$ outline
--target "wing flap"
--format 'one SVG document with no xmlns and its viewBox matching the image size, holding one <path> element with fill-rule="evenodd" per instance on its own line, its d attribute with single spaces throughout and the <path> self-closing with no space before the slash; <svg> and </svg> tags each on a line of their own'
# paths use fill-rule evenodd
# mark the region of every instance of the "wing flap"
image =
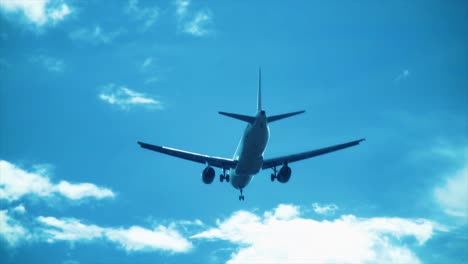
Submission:
<svg viewBox="0 0 468 264">
<path fill-rule="evenodd" d="M 185 151 L 177 149 L 149 144 L 142 142 L 136 142 L 143 148 L 157 152 L 176 157 L 187 160 L 204 164 L 208 164 L 215 167 L 228 169 L 236 167 L 236 163 L 234 160 L 225 158 L 218 157 L 214 157 L 206 155 Z"/>
<path fill-rule="evenodd" d="M 325 154 L 358 145 L 361 142 L 365 140 L 365 138 L 345 143 L 331 146 L 323 148 L 291 155 L 290 155 L 269 159 L 264 160 L 263 164 L 262 169 L 266 169 L 281 165 L 287 163 L 289 163 L 306 159 Z"/>
</svg>

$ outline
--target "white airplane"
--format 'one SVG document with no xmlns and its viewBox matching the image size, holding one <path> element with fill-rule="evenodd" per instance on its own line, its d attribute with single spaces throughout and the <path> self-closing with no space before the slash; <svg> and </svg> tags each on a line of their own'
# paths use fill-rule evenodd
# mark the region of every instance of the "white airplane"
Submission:
<svg viewBox="0 0 468 264">
<path fill-rule="evenodd" d="M 268 159 L 264 159 L 263 156 L 269 137 L 269 129 L 268 124 L 281 119 L 282 119 L 306 112 L 300 111 L 271 116 L 267 116 L 261 105 L 261 72 L 259 69 L 259 83 L 257 99 L 257 114 L 253 116 L 222 112 L 220 114 L 246 122 L 247 126 L 232 159 L 210 156 L 176 149 L 167 147 L 148 144 L 138 141 L 138 144 L 143 148 L 154 151 L 207 165 L 202 172 L 202 179 L 205 184 L 211 184 L 215 177 L 215 171 L 212 167 L 222 168 L 222 174 L 220 174 L 220 181 L 230 182 L 234 188 L 240 190 L 239 200 L 244 200 L 243 190 L 260 170 L 273 169 L 271 176 L 272 183 L 276 179 L 282 183 L 288 182 L 291 176 L 292 171 L 288 164 L 294 162 L 325 154 L 357 145 L 366 139 L 361 139 L 345 143 L 295 154 Z M 282 167 L 277 171 L 278 165 Z M 229 174 L 225 173 L 229 169 Z"/>
</svg>

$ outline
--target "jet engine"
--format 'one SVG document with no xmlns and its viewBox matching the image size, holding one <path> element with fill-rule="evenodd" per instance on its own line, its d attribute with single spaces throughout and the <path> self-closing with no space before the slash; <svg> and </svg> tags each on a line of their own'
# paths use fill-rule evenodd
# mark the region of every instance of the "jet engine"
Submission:
<svg viewBox="0 0 468 264">
<path fill-rule="evenodd" d="M 290 167 L 286 165 L 284 165 L 279 171 L 277 175 L 277 180 L 282 183 L 284 183 L 288 182 L 291 176 L 292 171 Z"/>
<path fill-rule="evenodd" d="M 202 179 L 205 184 L 211 184 L 213 182 L 215 175 L 215 171 L 212 167 L 208 166 L 203 170 L 202 175 Z"/>
</svg>

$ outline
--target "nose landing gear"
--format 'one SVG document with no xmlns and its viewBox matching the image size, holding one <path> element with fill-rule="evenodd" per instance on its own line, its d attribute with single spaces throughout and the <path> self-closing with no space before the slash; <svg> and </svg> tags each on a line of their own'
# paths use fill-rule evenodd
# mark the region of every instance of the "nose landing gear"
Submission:
<svg viewBox="0 0 468 264">
<path fill-rule="evenodd" d="M 243 201 L 245 197 L 244 197 L 243 193 L 243 189 L 241 188 L 240 190 L 239 201 L 243 200 L 241 201 Z"/>
</svg>

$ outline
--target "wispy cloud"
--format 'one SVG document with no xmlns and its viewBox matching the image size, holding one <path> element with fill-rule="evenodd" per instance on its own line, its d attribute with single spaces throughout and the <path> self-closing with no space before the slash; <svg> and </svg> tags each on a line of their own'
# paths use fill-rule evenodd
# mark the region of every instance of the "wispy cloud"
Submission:
<svg viewBox="0 0 468 264">
<path fill-rule="evenodd" d="M 407 241 L 403 242 L 399 239 L 405 237 L 412 237 L 417 241 L 417 245 L 422 245 L 433 236 L 435 231 L 444 229 L 439 225 L 426 219 L 382 218 L 359 218 L 352 215 L 344 215 L 332 221 L 319 221 L 309 218 L 301 217 L 297 207 L 290 205 L 280 205 L 272 212 L 265 212 L 263 216 L 242 210 L 236 212 L 227 219 L 217 221 L 216 227 L 215 227 L 191 236 L 195 239 L 222 240 L 228 241 L 239 246 L 239 250 L 232 254 L 228 263 L 366 263 L 420 263 L 419 257 L 408 247 Z"/>
<path fill-rule="evenodd" d="M 97 25 L 90 29 L 86 28 L 77 29 L 69 34 L 70 39 L 77 41 L 81 41 L 95 45 L 102 44 L 107 44 L 111 43 L 119 36 L 125 33 L 125 30 L 121 29 L 114 31 L 109 32 L 105 32 L 99 25 Z"/>
<path fill-rule="evenodd" d="M 150 57 L 145 58 L 145 59 L 141 65 L 141 70 L 143 71 L 147 69 L 152 65 L 153 61 L 153 57 L 150 56 Z"/>
<path fill-rule="evenodd" d="M 99 187 L 90 183 L 71 183 L 63 180 L 58 183 L 53 183 L 47 176 L 48 171 L 43 170 L 29 171 L 24 170 L 5 160 L 0 160 L 0 169 L 1 173 L 0 182 L 0 200 L 5 200 L 10 202 L 18 200 L 25 196 L 30 196 L 46 198 L 56 195 L 73 200 L 78 200 L 88 198 L 101 199 L 114 197 L 115 195 L 110 189 Z"/>
<path fill-rule="evenodd" d="M 468 165 L 453 174 L 446 177 L 443 183 L 442 183 L 434 189 L 434 196 L 436 201 L 446 214 L 464 219 L 468 219 Z"/>
<path fill-rule="evenodd" d="M 129 109 L 133 107 L 144 107 L 148 109 L 163 109 L 162 103 L 158 100 L 146 94 L 134 91 L 124 86 L 117 87 L 115 84 L 110 84 L 102 87 L 103 92 L 101 92 L 98 96 L 101 100 L 112 105 L 116 105 L 122 109 Z"/>
<path fill-rule="evenodd" d="M 195 36 L 204 36 L 209 34 L 213 32 L 210 28 L 212 25 L 212 12 L 208 9 L 202 10 L 195 12 L 191 12 L 189 9 L 190 4 L 190 0 L 175 0 L 176 11 L 176 15 L 181 31 L 188 34 Z"/>
<path fill-rule="evenodd" d="M 334 215 L 337 210 L 339 209 L 337 205 L 333 204 L 327 204 L 321 205 L 318 203 L 313 203 L 312 206 L 315 213 L 322 215 Z"/>
<path fill-rule="evenodd" d="M 395 82 L 399 82 L 402 81 L 410 76 L 410 71 L 407 69 L 404 70 L 398 75 L 397 76 L 395 79 Z"/>
<path fill-rule="evenodd" d="M 37 63 L 41 65 L 46 69 L 51 72 L 59 73 L 63 72 L 65 68 L 65 64 L 63 60 L 55 58 L 50 56 L 45 55 L 41 54 L 43 55 L 38 55 L 32 56 L 30 60 L 35 63 Z"/>
<path fill-rule="evenodd" d="M 17 221 L 9 215 L 7 210 L 0 210 L 0 238 L 2 238 L 11 246 L 15 246 L 24 239 L 28 239 L 29 238 L 27 230 Z"/>
<path fill-rule="evenodd" d="M 159 16 L 159 9 L 157 6 L 151 7 L 139 7 L 139 5 L 138 0 L 129 0 L 125 10 L 127 14 L 133 17 L 137 20 L 143 23 L 142 29 L 143 31 L 147 30 L 153 26 Z"/>
<path fill-rule="evenodd" d="M 49 24 L 55 24 L 63 20 L 72 13 L 72 9 L 65 3 L 61 0 L 36 0 L 32 1 L 26 0 L 0 0 L 0 9 L 4 11 L 5 13 L 14 15 L 18 15 L 24 18 L 25 21 L 38 27 L 42 27 Z"/>
<path fill-rule="evenodd" d="M 210 12 L 205 11 L 201 11 L 196 13 L 193 19 L 185 23 L 183 31 L 192 35 L 197 36 L 202 36 L 206 35 L 210 32 L 207 28 L 207 27 L 211 22 L 211 16 Z"/>
<path fill-rule="evenodd" d="M 166 251 L 176 253 L 183 253 L 192 249 L 193 245 L 172 224 L 168 226 L 159 225 L 152 229 L 149 229 L 138 226 L 132 226 L 128 228 L 118 227 L 103 227 L 96 225 L 83 223 L 83 221 L 73 218 L 61 218 L 40 216 L 33 219 L 22 218 L 23 222 L 14 218 L 6 209 L 0 212 L 0 238 L 3 238 L 10 246 L 14 247 L 23 241 L 28 242 L 45 242 L 50 243 L 65 242 L 74 243 L 98 241 L 106 241 L 117 245 L 119 249 L 122 249 L 128 252 L 143 251 Z"/>
</svg>

